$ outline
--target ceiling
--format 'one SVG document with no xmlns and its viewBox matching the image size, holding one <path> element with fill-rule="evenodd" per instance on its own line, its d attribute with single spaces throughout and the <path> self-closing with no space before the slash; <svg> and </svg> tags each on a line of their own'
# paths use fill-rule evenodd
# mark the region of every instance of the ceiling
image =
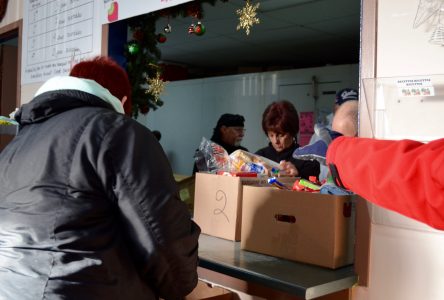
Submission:
<svg viewBox="0 0 444 300">
<path fill-rule="evenodd" d="M 171 33 L 167 34 L 167 42 L 158 45 L 161 51 L 163 62 L 183 66 L 195 73 L 237 73 L 247 70 L 263 71 L 281 69 L 289 69 L 341 64 L 358 63 L 359 59 L 360 24 L 360 0 L 251 0 L 252 5 L 260 1 L 257 17 L 260 19 L 260 23 L 252 27 L 249 36 L 242 30 L 236 30 L 239 20 L 236 11 L 245 5 L 245 0 L 228 0 L 228 2 L 216 1 L 215 6 L 204 3 L 202 23 L 206 29 L 205 35 L 199 36 L 187 33 L 191 23 L 196 23 L 197 19 L 178 17 L 171 20 L 164 16 L 157 21 L 156 28 L 161 32 L 169 23 L 172 29 Z"/>
</svg>

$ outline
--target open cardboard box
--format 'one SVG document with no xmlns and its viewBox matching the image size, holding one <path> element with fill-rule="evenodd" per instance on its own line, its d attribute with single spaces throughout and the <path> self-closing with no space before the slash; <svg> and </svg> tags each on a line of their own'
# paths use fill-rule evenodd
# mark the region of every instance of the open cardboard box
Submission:
<svg viewBox="0 0 444 300">
<path fill-rule="evenodd" d="M 247 250 L 301 262 L 327 267 L 332 269 L 353 263 L 354 255 L 354 229 L 355 213 L 352 196 L 345 196 L 327 195 L 316 193 L 289 191 L 268 187 L 261 187 L 243 186 L 242 231 L 241 249 Z"/>
</svg>

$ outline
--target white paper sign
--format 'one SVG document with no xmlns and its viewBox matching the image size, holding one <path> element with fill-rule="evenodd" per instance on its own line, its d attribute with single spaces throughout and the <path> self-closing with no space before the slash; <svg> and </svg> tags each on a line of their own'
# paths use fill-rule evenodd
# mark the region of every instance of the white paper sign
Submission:
<svg viewBox="0 0 444 300">
<path fill-rule="evenodd" d="M 90 0 L 24 0 L 22 54 L 22 84 L 44 81 L 53 76 L 68 74 L 72 65 L 82 59 L 101 54 L 101 6 L 98 1 Z"/>
<path fill-rule="evenodd" d="M 431 78 L 409 78 L 407 79 L 401 79 L 396 81 L 398 89 L 398 95 L 401 97 L 407 97 L 430 96 L 434 96 L 435 93 Z"/>
<path fill-rule="evenodd" d="M 178 5 L 186 2 L 190 2 L 192 0 L 100 0 L 103 1 L 102 14 L 102 19 L 104 24 L 140 15 L 159 10 L 169 7 Z"/>
</svg>

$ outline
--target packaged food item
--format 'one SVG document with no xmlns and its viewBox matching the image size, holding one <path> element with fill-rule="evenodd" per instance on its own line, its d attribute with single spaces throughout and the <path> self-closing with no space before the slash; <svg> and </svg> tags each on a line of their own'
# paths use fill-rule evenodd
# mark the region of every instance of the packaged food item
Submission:
<svg viewBox="0 0 444 300">
<path fill-rule="evenodd" d="M 230 156 L 230 171 L 235 172 L 254 172 L 259 174 L 270 175 L 276 172 L 276 170 L 279 170 L 279 164 L 264 157 L 242 150 L 235 150 Z"/>
<path fill-rule="evenodd" d="M 16 135 L 19 127 L 17 122 L 15 120 L 2 116 L 0 116 L 0 134 L 11 135 Z"/>
<path fill-rule="evenodd" d="M 195 160 L 199 171 L 205 171 L 214 173 L 218 171 L 229 171 L 230 167 L 230 158 L 227 152 L 223 147 L 218 144 L 206 139 L 207 138 L 203 137 L 198 150 L 195 155 Z"/>
<path fill-rule="evenodd" d="M 257 174 L 271 176 L 280 176 L 285 175 L 281 169 L 279 164 L 264 157 L 242 150 L 236 150 L 230 156 L 222 146 L 203 137 L 200 145 L 195 155 L 195 160 L 198 170 L 202 172 L 207 172 L 227 175 L 228 174 L 242 174 L 251 178 L 252 174 Z"/>
<path fill-rule="evenodd" d="M 229 176 L 236 177 L 258 177 L 258 173 L 254 172 L 231 172 L 221 171 L 217 171 L 217 175 Z"/>
<path fill-rule="evenodd" d="M 18 125 L 18 124 L 15 120 L 2 116 L 0 116 L 0 125 L 9 126 Z"/>
<path fill-rule="evenodd" d="M 268 183 L 280 189 L 289 190 L 291 189 L 283 183 L 279 181 L 276 177 L 273 177 L 268 179 Z"/>
<path fill-rule="evenodd" d="M 316 183 L 311 182 L 308 180 L 302 178 L 297 180 L 296 180 L 293 185 L 292 190 L 296 191 L 315 192 L 319 192 L 321 186 Z"/>
</svg>

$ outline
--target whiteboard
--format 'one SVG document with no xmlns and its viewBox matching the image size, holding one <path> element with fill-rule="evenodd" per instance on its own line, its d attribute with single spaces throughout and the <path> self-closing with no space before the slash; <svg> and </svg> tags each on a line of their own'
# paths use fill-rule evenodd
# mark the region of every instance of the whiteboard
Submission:
<svg viewBox="0 0 444 300">
<path fill-rule="evenodd" d="M 22 85 L 32 83 L 45 81 L 51 77 L 59 75 L 67 75 L 72 65 L 84 58 L 101 54 L 101 25 L 100 12 L 98 1 L 90 0 L 24 0 L 23 17 L 21 80 Z"/>
</svg>

